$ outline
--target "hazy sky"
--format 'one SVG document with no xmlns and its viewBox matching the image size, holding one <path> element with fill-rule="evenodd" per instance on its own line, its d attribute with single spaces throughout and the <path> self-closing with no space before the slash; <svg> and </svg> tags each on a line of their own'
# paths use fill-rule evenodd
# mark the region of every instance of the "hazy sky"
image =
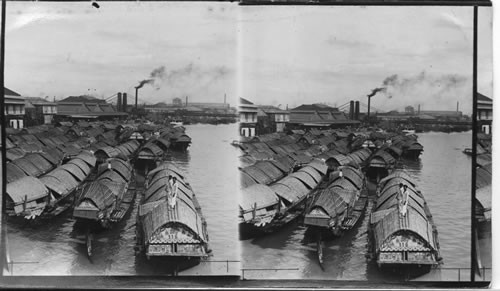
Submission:
<svg viewBox="0 0 500 291">
<path fill-rule="evenodd" d="M 422 110 L 455 110 L 458 100 L 462 111 L 470 114 L 472 103 L 472 7 L 375 7 L 315 6 L 239 6 L 235 3 L 133 2 L 100 2 L 101 8 L 96 10 L 89 2 L 68 3 L 7 2 L 6 64 L 6 86 L 26 96 L 47 96 L 61 98 L 71 95 L 91 94 L 106 97 L 120 91 L 134 95 L 134 87 L 142 80 L 150 78 L 155 68 L 157 73 L 153 83 L 142 87 L 139 96 L 142 102 L 171 102 L 172 98 L 188 96 L 192 102 L 222 102 L 225 93 L 233 105 L 238 95 L 259 104 L 296 106 L 305 103 L 323 102 L 339 106 L 351 100 L 367 101 L 366 95 L 373 89 L 382 86 L 385 79 L 392 76 L 387 90 L 372 98 L 372 105 L 379 110 L 403 109 L 406 105 L 421 106 Z M 482 7 L 480 12 L 479 91 L 491 97 L 491 14 Z"/>
<path fill-rule="evenodd" d="M 171 102 L 172 98 L 188 96 L 191 101 L 223 102 L 225 92 L 229 101 L 236 98 L 236 5 L 232 3 L 216 3 L 148 2 L 144 3 L 132 2 L 99 2 L 100 9 L 93 8 L 90 1 L 73 3 L 7 2 L 6 62 L 6 86 L 26 96 L 55 96 L 59 98 L 90 93 L 99 96 L 110 96 L 120 91 L 135 95 L 135 87 L 140 81 L 148 78 L 153 70 L 164 66 L 164 77 L 156 79 L 154 84 L 144 86 L 139 93 L 139 99 L 148 102 Z"/>
<path fill-rule="evenodd" d="M 386 93 L 372 97 L 372 106 L 381 110 L 403 110 L 404 106 L 421 104 L 421 110 L 456 110 L 456 101 L 460 101 L 460 110 L 470 113 L 472 104 L 472 8 L 450 7 L 355 7 L 299 6 L 257 7 L 242 8 L 241 27 L 243 31 L 243 73 L 241 93 L 256 103 L 269 103 L 294 106 L 309 102 L 323 102 L 339 106 L 351 100 L 359 100 L 367 104 L 367 95 L 375 88 L 380 87 L 386 78 L 397 74 Z M 479 64 L 480 70 L 479 91 L 491 97 L 491 27 L 491 16 L 481 10 L 481 21 L 480 30 L 483 34 Z"/>
</svg>

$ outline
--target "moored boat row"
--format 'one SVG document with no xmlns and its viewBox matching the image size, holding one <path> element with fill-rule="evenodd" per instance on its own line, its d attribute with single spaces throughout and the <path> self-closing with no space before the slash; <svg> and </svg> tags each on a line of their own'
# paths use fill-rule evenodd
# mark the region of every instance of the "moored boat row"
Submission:
<svg viewBox="0 0 500 291">
<path fill-rule="evenodd" d="M 92 154 L 84 151 L 70 160 L 51 171 L 39 177 L 26 175 L 7 184 L 6 207 L 6 213 L 12 216 L 23 217 L 27 219 L 34 219 L 43 215 L 57 215 L 72 205 L 72 200 L 71 196 L 75 194 L 79 186 L 89 175 L 96 161 Z"/>
<path fill-rule="evenodd" d="M 370 199 L 377 206 L 377 197 L 373 190 L 369 195 L 368 183 L 375 183 L 379 187 L 395 171 L 402 167 L 406 160 L 417 160 L 424 149 L 417 140 L 417 136 L 406 133 L 389 133 L 378 131 L 315 130 L 305 131 L 296 130 L 288 133 L 277 133 L 258 137 L 242 139 L 237 145 L 242 149 L 243 155 L 239 158 L 243 165 L 240 169 L 243 200 L 240 206 L 240 216 L 245 223 L 266 227 L 269 233 L 278 230 L 271 227 L 277 214 L 287 209 L 282 199 L 273 188 L 275 184 L 296 172 L 307 162 L 321 161 L 327 168 L 320 181 L 307 195 L 305 205 L 298 215 L 304 217 L 303 224 L 309 228 L 306 234 L 316 236 L 318 243 L 318 256 L 321 264 L 322 260 L 322 240 L 338 236 L 354 227 L 364 213 Z M 429 223 L 434 241 L 429 240 L 431 254 L 436 262 L 440 261 L 436 230 L 429 210 L 419 191 L 420 202 L 425 204 L 424 217 Z M 278 160 L 284 158 L 293 162 L 284 170 L 277 166 Z M 410 260 L 407 265 L 425 266 L 420 269 L 427 269 L 422 261 Z M 293 185 L 291 193 L 301 187 Z M 387 216 L 385 221 L 392 221 L 393 217 Z M 376 223 L 369 225 L 375 230 Z M 418 257 L 413 251 L 410 256 Z M 411 218 L 414 210 L 409 210 Z"/>
</svg>

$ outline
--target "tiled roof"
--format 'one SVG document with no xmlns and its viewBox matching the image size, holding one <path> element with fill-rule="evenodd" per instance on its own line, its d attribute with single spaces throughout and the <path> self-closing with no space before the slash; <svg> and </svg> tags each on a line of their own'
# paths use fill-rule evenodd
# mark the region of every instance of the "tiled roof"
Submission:
<svg viewBox="0 0 500 291">
<path fill-rule="evenodd" d="M 338 109 L 327 105 L 321 104 L 303 104 L 299 106 L 290 110 L 291 111 L 338 111 Z"/>
<path fill-rule="evenodd" d="M 93 103 L 85 103 L 85 105 L 88 109 L 89 111 L 94 112 L 103 112 L 99 106 L 97 104 Z"/>
<path fill-rule="evenodd" d="M 80 102 L 66 102 L 58 101 L 57 104 L 57 109 L 58 115 L 76 115 L 93 116 L 126 115 L 126 113 L 120 112 L 116 112 L 115 108 L 111 104 L 107 103 L 104 104 L 88 103 L 85 104 Z"/>
<path fill-rule="evenodd" d="M 240 104 L 254 105 L 252 104 L 255 104 L 245 99 L 240 97 Z"/>
<path fill-rule="evenodd" d="M 478 92 L 477 95 L 477 100 L 480 101 L 487 101 L 492 102 L 492 99 Z"/>
<path fill-rule="evenodd" d="M 309 124 L 314 123 L 329 124 L 350 123 L 351 121 L 346 117 L 345 113 L 341 112 L 329 111 L 313 111 L 305 112 L 303 111 L 295 112 L 292 110 L 290 114 L 290 123 L 307 123 Z"/>
<path fill-rule="evenodd" d="M 55 102 L 51 102 L 43 98 L 39 97 L 25 97 L 25 107 L 28 108 L 34 108 L 34 105 L 56 105 L 56 103 Z"/>
<path fill-rule="evenodd" d="M 289 113 L 289 111 L 281 109 L 275 106 L 265 105 L 258 105 L 258 109 L 265 113 Z"/>
<path fill-rule="evenodd" d="M 82 96 L 70 96 L 64 99 L 59 101 L 60 102 L 68 102 L 87 103 L 106 103 L 106 101 L 92 96 L 84 95 L 80 95 Z"/>
<path fill-rule="evenodd" d="M 20 94 L 5 87 L 4 88 L 4 95 L 15 96 L 21 96 Z"/>
</svg>

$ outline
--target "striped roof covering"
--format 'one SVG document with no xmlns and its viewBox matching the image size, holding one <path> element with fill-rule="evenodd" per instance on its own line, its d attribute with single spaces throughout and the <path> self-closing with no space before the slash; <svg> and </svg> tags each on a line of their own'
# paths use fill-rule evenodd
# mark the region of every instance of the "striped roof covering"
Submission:
<svg viewBox="0 0 500 291">
<path fill-rule="evenodd" d="M 251 211 L 256 205 L 256 209 L 266 208 L 270 206 L 275 205 L 279 202 L 278 198 L 273 190 L 268 186 L 260 184 L 255 184 L 241 190 L 241 194 L 240 207 L 244 212 Z"/>
<path fill-rule="evenodd" d="M 241 188 L 245 188 L 258 183 L 253 178 L 244 172 L 240 171 L 240 184 Z"/>
<path fill-rule="evenodd" d="M 392 166 L 396 161 L 394 157 L 386 151 L 382 150 L 379 150 L 371 157 L 369 166 L 372 167 L 379 167 L 386 168 Z"/>
<path fill-rule="evenodd" d="M 13 163 L 20 168 L 27 174 L 30 176 L 37 177 L 44 173 L 42 169 L 35 164 L 33 160 L 28 157 L 25 157 L 14 160 Z"/>
<path fill-rule="evenodd" d="M 6 165 L 7 183 L 9 183 L 17 180 L 23 177 L 29 176 L 24 172 L 24 171 L 13 163 L 8 162 Z"/>
<path fill-rule="evenodd" d="M 268 185 L 275 181 L 275 179 L 264 171 L 264 170 L 259 167 L 253 166 L 246 167 L 240 170 L 245 173 L 251 177 L 260 184 Z"/>
<path fill-rule="evenodd" d="M 259 161 L 251 166 L 246 167 L 241 169 L 241 171 L 247 174 L 257 181 L 262 184 L 269 184 L 278 180 L 284 177 L 284 172 L 277 167 L 270 161 Z"/>
<path fill-rule="evenodd" d="M 115 172 L 120 175 L 124 182 L 129 182 L 132 174 L 132 167 L 128 161 L 123 160 L 119 158 L 111 158 L 109 159 L 108 159 L 103 163 L 99 165 L 98 170 L 98 174 L 99 176 L 103 175 L 106 171 L 111 171 Z"/>
<path fill-rule="evenodd" d="M 316 212 L 315 209 L 319 208 L 327 215 L 333 218 L 345 212 L 348 208 L 353 206 L 359 196 L 359 191 L 348 190 L 339 188 L 329 188 L 321 189 L 317 195 L 310 209 L 309 213 Z"/>
<path fill-rule="evenodd" d="M 10 197 L 15 204 L 19 204 L 23 203 L 26 199 L 27 202 L 39 199 L 48 196 L 48 190 L 41 181 L 34 177 L 26 176 L 15 181 L 7 184 L 6 191 L 7 195 Z"/>
<path fill-rule="evenodd" d="M 132 168 L 128 161 L 123 161 L 117 158 L 112 158 L 108 160 L 111 167 L 109 170 L 107 162 L 99 166 L 98 172 L 98 176 L 95 181 L 85 183 L 79 204 L 79 206 L 84 206 L 83 208 L 89 208 L 85 206 L 90 202 L 93 206 L 99 210 L 103 210 L 113 206 L 117 200 L 119 201 L 123 196 L 127 190 L 128 183 L 132 174 Z"/>
<path fill-rule="evenodd" d="M 139 150 L 139 157 L 148 158 L 155 158 L 159 157 L 163 154 L 163 150 L 155 144 L 150 142 L 146 144 Z"/>
<path fill-rule="evenodd" d="M 402 174 L 387 176 L 380 191 L 376 207 L 371 216 L 371 222 L 374 226 L 375 246 L 377 250 L 388 251 L 398 251 L 397 247 L 391 244 L 392 240 L 399 235 L 410 237 L 419 241 L 417 244 L 419 249 L 414 250 L 437 250 L 438 246 L 433 234 L 433 227 L 427 213 L 425 201 L 421 193 L 415 188 L 413 183 L 409 183 Z M 398 195 L 400 182 L 408 186 L 409 199 L 407 212 L 405 216 L 401 216 L 398 207 Z"/>
<path fill-rule="evenodd" d="M 200 240 L 196 242 L 207 242 L 208 240 L 203 224 L 204 222 L 199 205 L 191 188 L 179 173 L 180 171 L 170 163 L 165 163 L 148 175 L 148 186 L 145 193 L 145 198 L 141 207 L 147 203 L 154 203 L 153 207 L 142 208 L 140 211 L 143 232 L 145 236 L 146 243 L 165 243 L 165 238 L 161 238 L 160 233 L 167 228 L 172 228 L 179 227 L 190 232 L 192 238 Z M 178 179 L 179 191 L 177 203 L 174 209 L 168 206 L 168 202 L 165 196 L 167 195 L 166 190 L 169 175 L 175 175 Z M 189 243 L 186 241 L 178 241 L 178 243 Z"/>
</svg>

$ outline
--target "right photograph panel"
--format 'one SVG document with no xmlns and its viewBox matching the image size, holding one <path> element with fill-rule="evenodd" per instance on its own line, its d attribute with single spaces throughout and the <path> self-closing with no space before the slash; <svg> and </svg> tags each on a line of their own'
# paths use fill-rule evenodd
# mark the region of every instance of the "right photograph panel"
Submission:
<svg viewBox="0 0 500 291">
<path fill-rule="evenodd" d="M 476 242 L 476 250 L 475 279 L 478 281 L 491 281 L 492 255 L 491 209 L 492 205 L 492 146 L 493 92 L 492 21 L 492 11 L 487 8 L 478 8 L 478 46 L 477 64 L 478 76 L 478 91 L 475 104 L 477 117 L 476 139 L 475 172 L 476 177 L 475 192 L 475 218 L 475 227 L 473 231 L 474 238 Z"/>
<path fill-rule="evenodd" d="M 242 279 L 312 279 L 404 283 L 412 281 L 445 282 L 486 280 L 491 271 L 491 245 L 484 241 L 485 235 L 477 233 L 477 249 L 490 260 L 482 259 L 477 270 L 471 270 L 471 219 L 488 221 L 491 190 L 475 218 L 471 217 L 473 114 L 473 31 L 473 7 L 358 6 L 242 6 L 240 10 L 240 148 L 241 197 L 239 222 L 242 257 Z M 480 149 L 491 159 L 490 133 L 492 84 L 491 65 L 491 8 L 481 8 L 479 22 L 480 31 L 478 61 L 478 100 L 489 100 L 489 113 L 476 115 L 489 121 L 481 123 Z M 482 169 L 491 173 L 491 161 L 488 169 L 486 160 Z"/>
</svg>

